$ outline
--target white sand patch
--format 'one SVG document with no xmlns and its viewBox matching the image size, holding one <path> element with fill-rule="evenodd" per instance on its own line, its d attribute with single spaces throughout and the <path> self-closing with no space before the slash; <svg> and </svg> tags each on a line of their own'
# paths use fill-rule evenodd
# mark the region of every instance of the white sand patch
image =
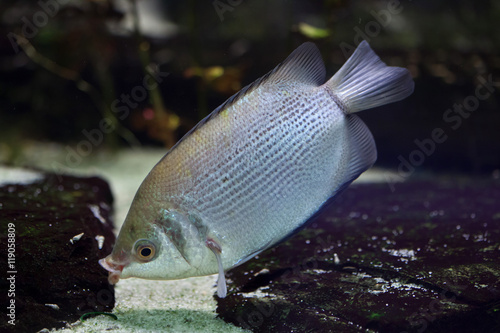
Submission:
<svg viewBox="0 0 500 333">
<path fill-rule="evenodd" d="M 35 182 L 44 178 L 44 175 L 41 173 L 26 169 L 17 168 L 5 166 L 0 166 L 0 185 L 16 184 L 27 185 Z"/>
</svg>

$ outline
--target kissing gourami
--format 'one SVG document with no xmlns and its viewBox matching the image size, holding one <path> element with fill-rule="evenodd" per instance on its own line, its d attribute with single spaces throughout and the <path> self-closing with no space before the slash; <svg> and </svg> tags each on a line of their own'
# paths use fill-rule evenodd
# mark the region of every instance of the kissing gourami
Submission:
<svg viewBox="0 0 500 333">
<path fill-rule="evenodd" d="M 159 280 L 177 279 L 218 273 L 218 297 L 226 297 L 225 271 L 241 264 L 300 230 L 320 208 L 327 204 L 363 172 L 372 166 L 376 159 L 376 147 L 372 136 L 366 125 L 353 113 L 404 99 L 413 92 L 414 84 L 408 69 L 386 66 L 364 40 L 339 71 L 326 82 L 324 65 L 317 47 L 311 43 L 302 44 L 280 65 L 230 98 L 199 123 L 165 154 L 144 180 L 136 194 L 111 254 L 98 262 L 109 272 L 109 281 L 114 284 L 121 278 L 134 277 Z"/>
</svg>

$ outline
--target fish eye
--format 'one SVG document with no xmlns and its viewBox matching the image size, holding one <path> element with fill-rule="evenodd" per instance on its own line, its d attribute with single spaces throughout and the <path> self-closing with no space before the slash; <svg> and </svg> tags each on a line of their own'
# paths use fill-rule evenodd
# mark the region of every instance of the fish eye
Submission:
<svg viewBox="0 0 500 333">
<path fill-rule="evenodd" d="M 156 248 L 154 244 L 150 241 L 145 239 L 141 239 L 137 241 L 136 241 L 134 245 L 134 253 L 137 259 L 143 263 L 148 262 L 154 259 L 155 257 L 156 252 Z"/>
</svg>

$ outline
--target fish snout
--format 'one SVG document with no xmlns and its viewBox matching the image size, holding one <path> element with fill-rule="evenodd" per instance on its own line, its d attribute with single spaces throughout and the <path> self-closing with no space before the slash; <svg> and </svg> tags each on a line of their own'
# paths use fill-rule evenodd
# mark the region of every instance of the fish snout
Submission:
<svg viewBox="0 0 500 333">
<path fill-rule="evenodd" d="M 116 284 L 119 280 L 125 264 L 115 263 L 111 257 L 112 256 L 108 256 L 108 257 L 99 260 L 99 264 L 105 269 L 110 272 L 109 273 L 108 280 L 111 285 Z"/>
</svg>

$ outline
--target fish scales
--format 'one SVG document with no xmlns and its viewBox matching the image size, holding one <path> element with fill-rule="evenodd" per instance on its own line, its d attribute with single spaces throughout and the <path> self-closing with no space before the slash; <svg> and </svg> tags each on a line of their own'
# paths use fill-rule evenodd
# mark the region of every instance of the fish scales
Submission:
<svg viewBox="0 0 500 333">
<path fill-rule="evenodd" d="M 318 210 L 338 194 L 376 161 L 376 149 L 372 135 L 364 123 L 353 113 L 400 100 L 412 94 L 414 84 L 407 69 L 386 66 L 375 54 L 366 42 L 362 42 L 341 69 L 331 78 L 325 82 L 324 64 L 316 47 L 310 43 L 305 43 L 291 54 L 281 65 L 234 96 L 198 124 L 165 155 L 144 180 L 135 197 L 111 254 L 98 262 L 110 272 L 109 281 L 115 284 L 120 278 L 137 277 L 149 279 L 173 279 L 218 273 L 217 294 L 223 298 L 226 294 L 224 271 L 242 263 L 286 238 L 305 225 Z"/>
<path fill-rule="evenodd" d="M 242 101 L 217 117 L 200 129 L 205 132 L 205 144 L 200 145 L 188 137 L 184 145 L 194 145 L 189 149 L 197 155 L 209 150 L 218 152 L 190 164 L 190 173 L 194 176 L 193 188 L 182 195 L 193 200 L 192 204 L 200 213 L 208 228 L 218 235 L 227 254 L 226 260 L 236 262 L 250 248 L 260 248 L 269 243 L 269 239 L 261 238 L 243 239 L 232 231 L 241 229 L 249 232 L 259 226 L 262 232 L 273 236 L 272 243 L 278 241 L 283 235 L 281 224 L 286 223 L 288 233 L 299 227 L 304 219 L 316 210 L 318 199 L 322 202 L 329 198 L 336 187 L 336 165 L 342 160 L 341 138 L 328 128 L 341 125 L 335 121 L 343 115 L 340 109 L 326 92 L 313 87 L 285 85 L 269 91 L 254 91 Z M 230 134 L 221 138 L 219 128 L 230 129 Z M 254 117 L 255 114 L 264 114 L 260 117 Z M 264 108 L 272 111 L 262 112 Z"/>
</svg>

